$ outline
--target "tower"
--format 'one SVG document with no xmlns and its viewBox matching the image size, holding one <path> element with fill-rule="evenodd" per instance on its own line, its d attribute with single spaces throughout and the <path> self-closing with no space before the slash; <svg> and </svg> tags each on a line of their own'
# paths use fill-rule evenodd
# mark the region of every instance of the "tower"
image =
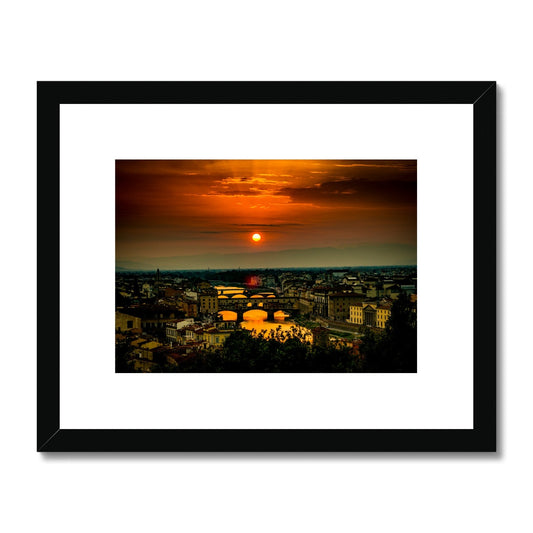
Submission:
<svg viewBox="0 0 533 533">
<path fill-rule="evenodd" d="M 154 286 L 157 297 L 158 299 L 160 295 L 160 279 L 161 281 L 160 271 L 161 270 L 157 269 L 156 274 Z"/>
</svg>

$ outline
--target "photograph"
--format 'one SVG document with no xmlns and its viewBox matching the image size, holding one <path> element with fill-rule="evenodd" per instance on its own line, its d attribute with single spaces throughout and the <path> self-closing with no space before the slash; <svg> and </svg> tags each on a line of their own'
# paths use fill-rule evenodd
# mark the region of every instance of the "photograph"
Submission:
<svg viewBox="0 0 533 533">
<path fill-rule="evenodd" d="M 417 161 L 412 159 L 268 160 L 132 160 L 115 160 L 115 372 L 120 373 L 417 373 Z"/>
</svg>

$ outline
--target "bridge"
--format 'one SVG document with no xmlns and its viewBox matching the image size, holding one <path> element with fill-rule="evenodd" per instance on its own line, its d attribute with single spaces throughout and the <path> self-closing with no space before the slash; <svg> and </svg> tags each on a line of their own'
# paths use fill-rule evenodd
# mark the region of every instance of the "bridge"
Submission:
<svg viewBox="0 0 533 533">
<path fill-rule="evenodd" d="M 292 316 L 299 311 L 299 299 L 296 297 L 281 297 L 271 294 L 253 294 L 250 296 L 241 293 L 239 294 L 230 294 L 224 295 L 220 294 L 218 297 L 218 307 L 219 311 L 232 311 L 237 313 L 237 321 L 242 321 L 244 313 L 251 310 L 261 310 L 266 312 L 269 320 L 274 320 L 274 314 L 278 311 L 282 311 Z"/>
</svg>

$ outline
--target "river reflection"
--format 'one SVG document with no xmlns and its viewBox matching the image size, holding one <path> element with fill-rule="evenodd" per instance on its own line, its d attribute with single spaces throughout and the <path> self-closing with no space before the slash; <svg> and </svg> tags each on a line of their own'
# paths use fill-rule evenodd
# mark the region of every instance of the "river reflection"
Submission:
<svg viewBox="0 0 533 533">
<path fill-rule="evenodd" d="M 294 332 L 294 328 L 303 335 L 305 340 L 311 342 L 312 340 L 312 335 L 310 331 L 298 325 L 293 321 L 285 319 L 283 311 L 278 312 L 274 321 L 263 319 L 268 314 L 260 310 L 250 310 L 244 314 L 245 320 L 240 323 L 241 328 L 253 331 L 256 335 L 260 333 L 267 335 L 272 331 L 284 333 Z M 236 313 L 229 311 L 221 311 L 219 313 L 224 321 L 236 319 Z"/>
</svg>

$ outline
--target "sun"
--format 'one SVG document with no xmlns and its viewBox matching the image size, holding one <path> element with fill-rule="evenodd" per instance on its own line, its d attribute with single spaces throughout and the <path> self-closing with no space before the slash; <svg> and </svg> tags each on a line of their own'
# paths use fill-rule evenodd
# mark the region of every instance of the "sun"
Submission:
<svg viewBox="0 0 533 533">
<path fill-rule="evenodd" d="M 254 242 L 258 242 L 261 241 L 262 237 L 261 234 L 257 233 L 256 233 L 252 235 L 252 239 Z"/>
</svg>

